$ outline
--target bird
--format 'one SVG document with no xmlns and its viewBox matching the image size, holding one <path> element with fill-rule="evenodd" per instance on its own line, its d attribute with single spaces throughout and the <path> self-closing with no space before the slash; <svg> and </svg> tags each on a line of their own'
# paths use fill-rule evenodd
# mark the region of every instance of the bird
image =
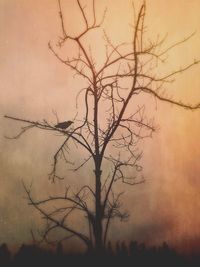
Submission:
<svg viewBox="0 0 200 267">
<path fill-rule="evenodd" d="M 74 121 L 69 121 L 71 120 L 67 121 L 61 122 L 57 124 L 54 126 L 55 128 L 64 129 L 68 128 L 73 122 Z"/>
</svg>

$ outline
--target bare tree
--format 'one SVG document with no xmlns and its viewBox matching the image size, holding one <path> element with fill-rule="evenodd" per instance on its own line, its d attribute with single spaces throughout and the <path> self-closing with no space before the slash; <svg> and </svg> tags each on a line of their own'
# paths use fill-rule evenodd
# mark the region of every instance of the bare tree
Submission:
<svg viewBox="0 0 200 267">
<path fill-rule="evenodd" d="M 91 2 L 92 15 L 88 18 L 88 13 L 80 0 L 76 0 L 82 21 L 83 30 L 73 35 L 69 33 L 65 24 L 62 2 L 58 0 L 59 13 L 63 37 L 59 39 L 58 47 L 54 47 L 49 41 L 48 47 L 55 57 L 75 74 L 83 78 L 84 84 L 77 95 L 77 103 L 80 96 L 84 101 L 84 112 L 81 119 L 74 118 L 74 127 L 70 126 L 71 122 L 67 124 L 59 124 L 53 125 L 45 120 L 39 122 L 6 115 L 6 118 L 22 122 L 26 124 L 14 138 L 18 138 L 27 131 L 33 128 L 37 128 L 58 133 L 66 138 L 54 154 L 52 171 L 49 176 L 50 180 L 54 182 L 58 179 L 64 179 L 59 174 L 58 162 L 63 159 L 66 164 L 71 164 L 69 150 L 74 143 L 84 151 L 86 156 L 79 166 L 72 166 L 74 171 L 78 171 L 87 165 L 89 161 L 93 162 L 94 176 L 91 184 L 84 184 L 77 193 L 72 193 L 68 187 L 62 196 L 51 196 L 46 199 L 36 200 L 32 196 L 30 188 L 24 186 L 30 203 L 39 211 L 46 222 L 46 226 L 42 239 L 48 241 L 50 233 L 60 228 L 67 232 L 64 239 L 77 237 L 84 242 L 88 249 L 94 249 L 101 252 L 106 247 L 109 228 L 112 219 L 117 218 L 124 222 L 128 219 L 129 214 L 122 209 L 121 197 L 122 193 L 115 190 L 115 185 L 121 182 L 130 186 L 143 183 L 142 169 L 140 165 L 141 153 L 138 149 L 138 143 L 141 139 L 151 136 L 155 129 L 153 121 L 145 116 L 145 106 L 137 103 L 138 96 L 142 97 L 147 94 L 160 101 L 166 102 L 190 110 L 200 109 L 200 104 L 193 105 L 184 103 L 165 96 L 165 86 L 173 82 L 178 74 L 187 70 L 200 62 L 195 61 L 188 65 L 175 71 L 160 76 L 156 74 L 158 65 L 167 61 L 167 53 L 175 47 L 187 41 L 193 34 L 163 50 L 161 45 L 165 42 L 165 38 L 151 41 L 145 39 L 145 14 L 146 6 L 144 1 L 134 18 L 132 43 L 113 44 L 104 30 L 105 59 L 100 67 L 93 57 L 92 52 L 86 41 L 90 32 L 100 30 L 105 17 L 105 12 L 102 16 L 102 20 L 98 21 L 96 14 L 95 0 Z M 76 229 L 70 224 L 70 217 L 75 211 L 83 219 L 87 220 L 88 228 L 87 232 Z M 65 55 L 66 57 L 61 56 L 61 50 L 68 42 L 72 42 L 77 49 L 76 56 Z M 108 175 L 103 168 L 105 162 L 110 165 Z M 49 204 L 53 210 L 49 211 Z M 131 171 L 132 175 L 128 176 Z"/>
</svg>

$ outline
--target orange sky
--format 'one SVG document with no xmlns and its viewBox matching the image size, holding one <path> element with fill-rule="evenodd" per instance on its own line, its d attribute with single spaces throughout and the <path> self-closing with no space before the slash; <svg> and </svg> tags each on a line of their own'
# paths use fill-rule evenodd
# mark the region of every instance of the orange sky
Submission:
<svg viewBox="0 0 200 267">
<path fill-rule="evenodd" d="M 30 181 L 34 177 L 35 189 L 35 194 L 39 196 L 53 187 L 48 185 L 47 176 L 51 162 L 51 156 L 59 142 L 55 136 L 37 131 L 25 135 L 17 141 L 9 141 L 2 137 L 16 131 L 16 124 L 2 118 L 6 114 L 37 120 L 45 118 L 51 121 L 55 120 L 52 113 L 52 109 L 57 110 L 61 120 L 74 115 L 74 102 L 70 100 L 74 94 L 80 87 L 80 82 L 75 80 L 71 74 L 55 59 L 48 49 L 47 44 L 50 39 L 54 44 L 60 34 L 57 4 L 57 0 L 0 0 L 0 71 L 1 75 L 0 94 L 0 124 L 0 146 L 1 150 L 0 161 L 1 170 L 0 177 L 0 242 L 6 241 L 11 244 L 22 243 L 30 238 L 30 228 L 37 229 L 39 218 L 27 205 L 20 180 Z M 200 111 L 191 112 L 167 105 L 151 101 L 150 108 L 155 107 L 153 114 L 160 129 L 152 138 L 145 141 L 143 158 L 144 174 L 147 180 L 145 184 L 132 188 L 125 196 L 127 208 L 131 210 L 132 215 L 129 222 L 124 225 L 124 231 L 119 239 L 129 236 L 146 240 L 157 237 L 155 241 L 165 239 L 169 240 L 186 236 L 192 237 L 199 234 L 200 214 L 199 216 L 200 200 L 199 190 L 200 156 L 199 143 L 200 123 L 199 119 Z M 148 36 L 156 37 L 157 33 L 163 36 L 168 32 L 167 45 L 188 36 L 191 32 L 196 31 L 196 35 L 190 40 L 169 54 L 169 63 L 164 66 L 162 71 L 174 70 L 200 57 L 200 18 L 199 14 L 200 6 L 200 0 L 148 0 L 146 23 L 148 27 Z M 103 0 L 98 2 L 98 14 L 102 11 L 104 6 L 108 6 L 108 11 L 104 26 L 111 38 L 116 42 L 129 40 L 130 27 L 126 25 L 131 21 L 132 12 L 130 1 L 118 0 Z M 177 81 L 168 87 L 169 96 L 173 96 L 186 102 L 195 103 L 200 101 L 200 93 L 199 89 L 200 81 L 199 73 L 200 65 L 177 77 Z M 73 0 L 66 0 L 66 12 L 72 30 L 79 29 L 80 23 L 76 18 L 76 11 Z M 99 46 L 96 46 L 95 53 L 100 60 L 102 51 L 98 51 Z M 134 2 L 137 8 L 141 2 L 138 0 Z M 87 169 L 81 175 L 87 174 Z M 56 185 L 58 191 L 60 186 Z"/>
</svg>

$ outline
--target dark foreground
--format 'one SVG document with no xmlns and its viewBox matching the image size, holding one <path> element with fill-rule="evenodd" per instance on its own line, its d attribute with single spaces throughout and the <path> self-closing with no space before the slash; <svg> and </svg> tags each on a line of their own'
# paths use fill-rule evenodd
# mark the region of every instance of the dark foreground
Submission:
<svg viewBox="0 0 200 267">
<path fill-rule="evenodd" d="M 22 267 L 29 266 L 47 266 L 51 267 L 74 266 L 72 267 L 79 266 L 127 266 L 160 266 L 164 267 L 173 266 L 177 267 L 181 266 L 200 266 L 200 255 L 194 254 L 189 256 L 185 256 L 177 253 L 164 242 L 161 247 L 154 247 L 148 248 L 143 244 L 139 244 L 136 242 L 131 242 L 128 247 L 123 243 L 117 244 L 114 251 L 109 244 L 106 252 L 98 256 L 93 253 L 77 254 L 66 254 L 63 250 L 61 244 L 58 244 L 57 249 L 53 252 L 42 249 L 35 245 L 22 245 L 16 254 L 11 256 L 11 254 L 6 244 L 2 244 L 0 247 L 0 266 L 7 267 L 13 267 L 18 266 Z"/>
</svg>

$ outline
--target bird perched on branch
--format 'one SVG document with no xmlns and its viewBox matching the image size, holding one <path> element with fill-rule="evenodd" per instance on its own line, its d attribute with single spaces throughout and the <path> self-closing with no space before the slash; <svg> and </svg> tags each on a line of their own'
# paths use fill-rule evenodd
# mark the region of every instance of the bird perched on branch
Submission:
<svg viewBox="0 0 200 267">
<path fill-rule="evenodd" d="M 68 120 L 70 121 L 61 122 L 55 125 L 55 128 L 65 129 L 69 127 L 73 122 L 73 121 Z"/>
</svg>

